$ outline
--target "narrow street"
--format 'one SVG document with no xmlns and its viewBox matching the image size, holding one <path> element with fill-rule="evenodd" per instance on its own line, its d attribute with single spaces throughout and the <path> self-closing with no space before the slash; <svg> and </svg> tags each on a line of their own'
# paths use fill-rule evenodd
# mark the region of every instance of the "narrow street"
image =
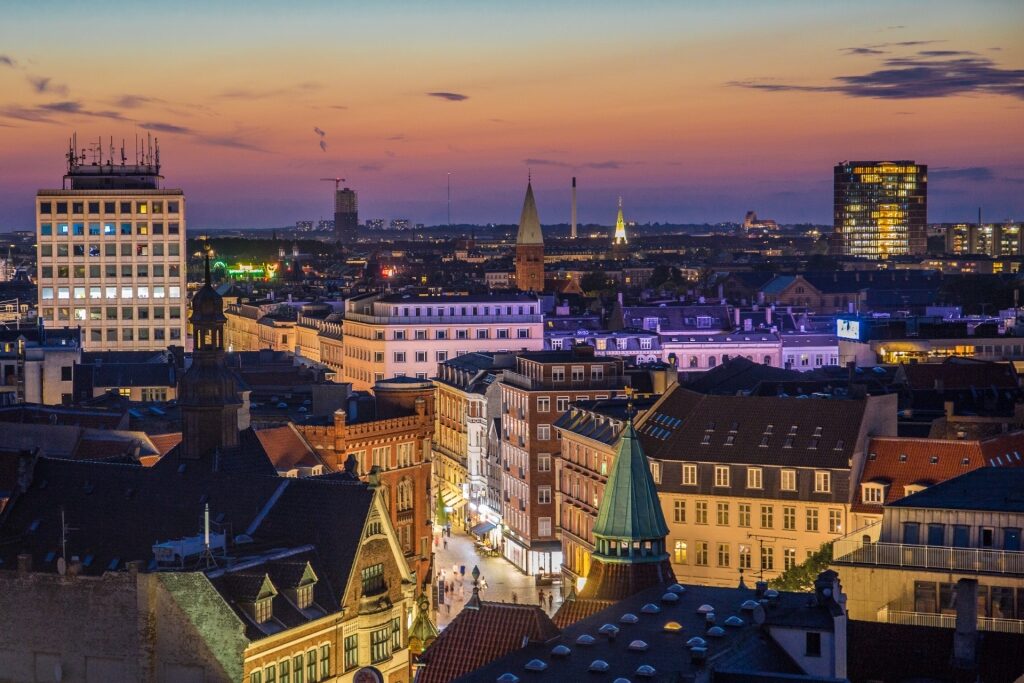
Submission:
<svg viewBox="0 0 1024 683">
<path fill-rule="evenodd" d="M 455 593 L 446 593 L 445 599 L 446 605 L 439 605 L 437 615 L 437 627 L 442 630 L 463 608 L 467 600 L 472 594 L 473 582 L 471 573 L 474 566 L 478 567 L 487 587 L 481 591 L 481 600 L 496 602 L 513 602 L 513 594 L 520 604 L 538 604 L 539 588 L 543 590 L 545 596 L 543 608 L 551 616 L 561 605 L 559 586 L 536 586 L 534 577 L 522 574 L 515 566 L 501 557 L 485 557 L 476 553 L 473 536 L 453 530 L 451 538 L 447 538 L 447 549 L 441 541 L 435 548 L 435 575 L 440 575 L 443 570 L 446 581 L 455 580 Z M 555 593 L 553 606 L 549 609 L 547 595 Z M 457 569 L 465 565 L 465 575 L 463 579 Z"/>
</svg>

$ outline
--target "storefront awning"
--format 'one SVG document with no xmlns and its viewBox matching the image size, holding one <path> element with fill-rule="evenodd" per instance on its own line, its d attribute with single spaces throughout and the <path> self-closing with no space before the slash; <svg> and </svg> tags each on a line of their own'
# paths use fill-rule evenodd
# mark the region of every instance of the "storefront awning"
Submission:
<svg viewBox="0 0 1024 683">
<path fill-rule="evenodd" d="M 481 537 L 496 528 L 495 524 L 488 522 L 484 522 L 479 524 L 478 524 L 471 529 L 471 534 L 475 536 Z"/>
<path fill-rule="evenodd" d="M 445 490 L 441 494 L 442 499 L 445 506 L 454 509 L 464 506 L 467 502 L 460 494 Z"/>
</svg>

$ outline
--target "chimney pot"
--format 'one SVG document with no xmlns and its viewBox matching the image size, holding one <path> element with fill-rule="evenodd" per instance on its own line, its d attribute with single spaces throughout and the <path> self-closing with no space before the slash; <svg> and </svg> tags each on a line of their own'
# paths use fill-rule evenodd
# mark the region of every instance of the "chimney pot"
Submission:
<svg viewBox="0 0 1024 683">
<path fill-rule="evenodd" d="M 26 575 L 32 572 L 32 555 L 27 553 L 22 553 L 17 556 L 17 570 L 19 575 Z"/>
</svg>

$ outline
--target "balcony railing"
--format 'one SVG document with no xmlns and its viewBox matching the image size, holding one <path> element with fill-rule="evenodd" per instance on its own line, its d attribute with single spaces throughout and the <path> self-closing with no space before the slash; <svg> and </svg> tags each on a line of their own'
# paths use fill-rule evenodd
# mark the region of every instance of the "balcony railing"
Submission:
<svg viewBox="0 0 1024 683">
<path fill-rule="evenodd" d="M 600 389 L 624 389 L 629 383 L 628 378 L 620 376 L 609 376 L 598 378 L 590 378 L 574 379 L 570 377 L 561 379 L 545 378 L 532 378 L 514 371 L 506 370 L 502 372 L 503 381 L 514 386 L 529 390 L 536 390 L 547 389 L 556 390 L 561 389 L 577 391 Z"/>
<path fill-rule="evenodd" d="M 910 611 L 905 609 L 898 609 L 890 605 L 881 608 L 877 614 L 879 622 L 903 625 L 924 626 L 943 628 L 956 628 L 956 614 L 948 614 Z M 978 617 L 977 626 L 978 630 L 1020 634 L 1024 634 L 1024 620 L 986 617 Z"/>
<path fill-rule="evenodd" d="M 907 567 L 969 573 L 984 573 L 1024 575 L 1024 552 L 893 543 L 869 542 L 848 536 L 835 541 L 833 548 L 833 562 L 841 564 Z"/>
</svg>

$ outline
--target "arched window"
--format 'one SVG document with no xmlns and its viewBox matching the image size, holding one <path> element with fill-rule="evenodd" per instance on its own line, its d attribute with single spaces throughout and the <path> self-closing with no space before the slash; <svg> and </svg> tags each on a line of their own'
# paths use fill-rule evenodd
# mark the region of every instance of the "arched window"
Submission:
<svg viewBox="0 0 1024 683">
<path fill-rule="evenodd" d="M 763 358 L 763 364 L 769 366 L 771 365 L 771 356 L 766 354 Z"/>
<path fill-rule="evenodd" d="M 689 367 L 693 368 L 697 368 L 698 366 L 698 357 L 694 355 L 690 357 L 689 362 Z"/>
<path fill-rule="evenodd" d="M 708 359 L 708 367 L 713 369 L 716 365 L 716 358 L 714 355 L 710 355 Z"/>
<path fill-rule="evenodd" d="M 386 508 L 386 509 L 390 510 L 391 506 L 391 496 L 390 489 L 387 485 L 383 483 L 379 485 L 382 500 Z"/>
<path fill-rule="evenodd" d="M 399 482 L 397 489 L 397 508 L 399 512 L 410 510 L 413 506 L 413 485 L 411 479 L 405 478 Z"/>
</svg>

